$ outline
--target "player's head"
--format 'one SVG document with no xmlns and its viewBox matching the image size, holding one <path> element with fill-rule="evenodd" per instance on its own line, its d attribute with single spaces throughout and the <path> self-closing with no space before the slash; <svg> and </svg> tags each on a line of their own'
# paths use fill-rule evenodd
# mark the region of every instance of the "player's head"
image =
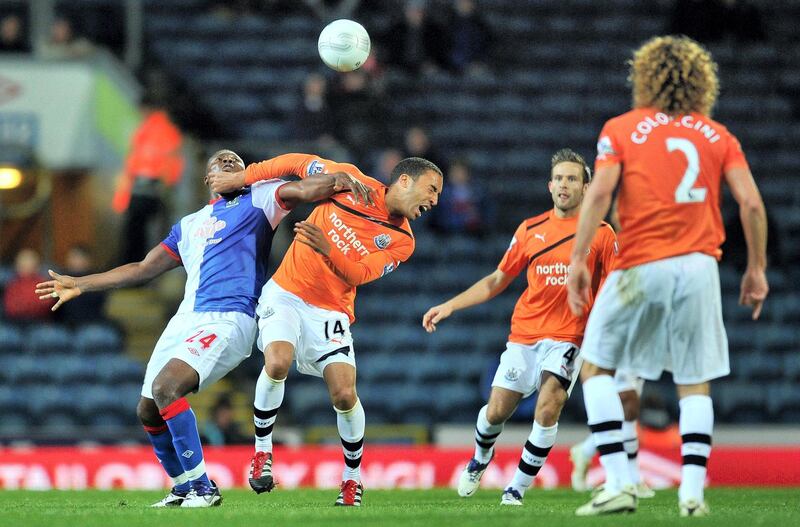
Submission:
<svg viewBox="0 0 800 527">
<path fill-rule="evenodd" d="M 207 162 L 207 169 L 206 173 L 218 171 L 231 172 L 237 172 L 245 169 L 245 165 L 244 162 L 240 156 L 231 150 L 225 149 L 221 149 L 211 155 Z M 207 183 L 207 177 L 203 179 Z"/>
<path fill-rule="evenodd" d="M 403 216 L 411 220 L 418 218 L 437 204 L 443 185 L 443 175 L 441 171 L 434 163 L 422 158 L 410 157 L 402 160 L 395 166 L 390 175 L 389 188 L 386 195 L 386 202 L 391 214 L 397 216 Z"/>
<path fill-rule="evenodd" d="M 577 211 L 581 204 L 584 194 L 591 179 L 591 171 L 583 157 L 569 148 L 563 148 L 554 153 L 551 159 L 551 173 L 548 188 L 551 194 L 555 208 L 568 215 Z"/>
<path fill-rule="evenodd" d="M 629 78 L 633 91 L 633 104 L 635 108 L 654 107 L 670 115 L 679 115 L 694 112 L 709 115 L 717 99 L 719 88 L 716 64 L 708 51 L 695 41 L 685 36 L 661 36 L 650 39 L 634 52 L 633 58 L 629 63 L 631 68 Z"/>
</svg>

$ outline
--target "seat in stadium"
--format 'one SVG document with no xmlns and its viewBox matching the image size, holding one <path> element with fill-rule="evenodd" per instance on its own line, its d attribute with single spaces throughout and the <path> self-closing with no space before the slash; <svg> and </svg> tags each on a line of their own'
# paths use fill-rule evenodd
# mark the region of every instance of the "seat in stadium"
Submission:
<svg viewBox="0 0 800 527">
<path fill-rule="evenodd" d="M 93 357 L 94 368 L 96 372 L 99 382 L 110 385 L 114 385 L 124 383 L 141 383 L 144 376 L 145 366 L 141 363 L 116 354 L 104 354 Z"/>
<path fill-rule="evenodd" d="M 763 421 L 767 415 L 766 408 L 767 398 L 764 389 L 756 384 L 736 382 L 724 382 L 715 387 L 714 402 L 722 420 L 739 423 L 750 423 Z"/>
<path fill-rule="evenodd" d="M 797 423 L 800 419 L 800 386 L 787 382 L 782 382 L 768 386 L 768 401 L 770 413 L 775 418 L 785 423 Z"/>
<path fill-rule="evenodd" d="M 75 343 L 77 351 L 84 354 L 93 354 L 107 352 L 117 353 L 121 352 L 124 346 L 122 337 L 117 329 L 108 324 L 91 324 L 82 327 L 76 330 L 75 339 Z"/>
<path fill-rule="evenodd" d="M 469 422 L 474 420 L 481 405 L 481 400 L 478 386 L 469 383 L 453 382 L 447 382 L 431 388 L 432 398 L 432 406 L 436 408 L 437 419 L 446 422 Z"/>
<path fill-rule="evenodd" d="M 423 353 L 410 356 L 406 363 L 410 369 L 414 382 L 421 386 L 444 381 L 458 381 L 461 377 L 458 373 L 462 367 L 462 360 L 453 360 L 449 357 L 444 357 L 440 355 L 432 353 Z"/>
<path fill-rule="evenodd" d="M 10 323 L 4 322 L 0 322 L 0 354 L 11 353 L 15 354 L 22 352 L 25 348 L 23 333 L 19 327 Z"/>
<path fill-rule="evenodd" d="M 73 351 L 75 342 L 72 332 L 65 328 L 57 325 L 44 324 L 31 327 L 28 331 L 26 339 L 32 352 L 39 354 L 56 353 L 67 353 Z"/>
<path fill-rule="evenodd" d="M 50 414 L 54 413 L 63 414 L 76 414 L 75 409 L 77 400 L 80 396 L 81 390 L 75 390 L 70 388 L 55 385 L 41 384 L 28 389 L 28 393 L 32 396 L 28 402 L 27 407 L 38 425 L 46 425 Z"/>
<path fill-rule="evenodd" d="M 731 372 L 738 379 L 757 381 L 773 381 L 782 370 L 783 362 L 780 356 L 767 353 L 741 353 L 731 356 Z"/>
<path fill-rule="evenodd" d="M 286 398 L 293 418 L 300 423 L 314 423 L 313 418 L 315 414 L 322 413 L 323 410 L 333 414 L 330 397 L 324 383 L 318 382 L 304 383 L 293 386 L 287 391 Z"/>
<path fill-rule="evenodd" d="M 397 354 L 373 351 L 358 359 L 358 375 L 366 381 L 371 382 L 384 382 L 405 381 L 411 375 L 410 371 L 414 366 L 410 356 L 405 354 L 401 356 Z"/>
<path fill-rule="evenodd" d="M 39 357 L 24 355 L 12 356 L 5 366 L 8 368 L 5 373 L 14 385 L 45 383 L 51 380 L 52 376 L 52 364 L 48 361 L 43 360 Z"/>
</svg>

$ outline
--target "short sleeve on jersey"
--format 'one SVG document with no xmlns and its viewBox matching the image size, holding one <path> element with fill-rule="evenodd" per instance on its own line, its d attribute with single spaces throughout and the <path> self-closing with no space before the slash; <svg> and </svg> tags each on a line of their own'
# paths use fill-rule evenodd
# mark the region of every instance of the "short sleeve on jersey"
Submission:
<svg viewBox="0 0 800 527">
<path fill-rule="evenodd" d="M 181 223 L 179 222 L 173 225 L 167 237 L 163 240 L 161 244 L 174 259 L 181 262 L 181 258 L 178 245 L 181 239 Z"/>
<path fill-rule="evenodd" d="M 601 132 L 597 144 L 597 156 L 595 162 L 595 170 L 605 166 L 610 166 L 621 163 L 622 155 L 620 142 L 616 138 L 610 121 L 606 123 Z"/>
<path fill-rule="evenodd" d="M 282 206 L 282 202 L 277 194 L 278 189 L 287 182 L 280 180 L 265 180 L 252 185 L 251 189 L 253 206 L 262 209 L 265 215 L 273 228 L 276 228 L 280 221 L 288 214 L 289 210 Z"/>
<path fill-rule="evenodd" d="M 723 165 L 723 172 L 726 172 L 731 169 L 736 167 L 749 168 L 740 143 L 734 135 L 729 132 L 727 134 L 727 148 Z"/>
<path fill-rule="evenodd" d="M 525 253 L 525 244 L 526 228 L 524 222 L 517 229 L 503 258 L 497 268 L 504 273 L 513 276 L 518 275 L 526 266 L 528 262 Z"/>
</svg>

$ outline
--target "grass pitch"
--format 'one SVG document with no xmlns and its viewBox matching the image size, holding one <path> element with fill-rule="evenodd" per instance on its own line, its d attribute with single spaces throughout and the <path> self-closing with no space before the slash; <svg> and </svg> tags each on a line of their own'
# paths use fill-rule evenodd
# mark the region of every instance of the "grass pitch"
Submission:
<svg viewBox="0 0 800 527">
<path fill-rule="evenodd" d="M 452 526 L 506 527 L 543 525 L 549 527 L 584 525 L 621 526 L 670 526 L 687 522 L 699 525 L 734 527 L 763 525 L 785 527 L 800 525 L 800 489 L 794 488 L 719 488 L 707 490 L 706 496 L 713 514 L 706 518 L 683 519 L 678 517 L 676 491 L 660 491 L 654 499 L 641 500 L 637 514 L 594 518 L 576 518 L 573 510 L 588 499 L 588 495 L 565 490 L 542 491 L 537 489 L 527 492 L 524 507 L 503 507 L 499 505 L 501 491 L 483 489 L 470 499 L 459 498 L 453 489 L 437 489 L 425 491 L 365 490 L 363 506 L 359 509 L 334 507 L 337 490 L 278 490 L 259 496 L 247 490 L 223 490 L 224 503 L 218 508 L 199 510 L 154 510 L 147 506 L 164 496 L 163 492 L 135 491 L 0 491 L 0 527 L 62 526 L 99 527 L 130 527 L 156 525 L 170 527 L 256 527 L 266 525 L 279 527 L 298 526 L 401 526 L 405 527 Z"/>
</svg>

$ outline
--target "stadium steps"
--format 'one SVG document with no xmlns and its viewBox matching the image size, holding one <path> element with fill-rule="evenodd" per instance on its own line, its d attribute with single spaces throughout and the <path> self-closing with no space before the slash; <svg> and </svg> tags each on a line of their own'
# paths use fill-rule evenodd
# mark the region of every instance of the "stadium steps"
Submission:
<svg viewBox="0 0 800 527">
<path fill-rule="evenodd" d="M 133 357 L 146 363 L 160 334 L 163 329 L 167 314 L 163 299 L 155 290 L 147 288 L 139 289 L 124 289 L 112 292 L 109 296 L 106 307 L 108 316 L 118 321 L 127 333 L 127 352 Z"/>
</svg>

